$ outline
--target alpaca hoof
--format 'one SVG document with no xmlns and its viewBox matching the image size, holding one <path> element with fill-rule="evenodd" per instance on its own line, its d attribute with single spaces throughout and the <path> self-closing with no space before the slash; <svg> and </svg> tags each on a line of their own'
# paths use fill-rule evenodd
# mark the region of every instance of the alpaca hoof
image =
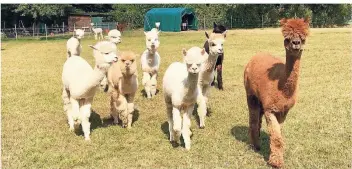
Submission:
<svg viewBox="0 0 352 169">
<path fill-rule="evenodd" d="M 261 149 L 259 145 L 256 145 L 250 144 L 250 148 L 254 150 L 255 151 L 260 151 L 260 149 Z"/>
<path fill-rule="evenodd" d="M 204 129 L 206 127 L 204 126 L 199 126 L 200 129 Z"/>
<path fill-rule="evenodd" d="M 283 157 L 281 157 L 277 155 L 270 155 L 268 163 L 269 165 L 275 168 L 282 168 L 283 166 L 284 161 L 283 163 Z"/>
<path fill-rule="evenodd" d="M 74 127 L 70 127 L 69 130 L 71 132 L 75 131 L 74 130 Z"/>
<path fill-rule="evenodd" d="M 90 137 L 85 137 L 85 141 L 90 141 Z"/>
<path fill-rule="evenodd" d="M 170 141 L 170 142 L 173 148 L 174 147 L 175 148 L 179 146 L 179 144 L 175 141 Z"/>
<path fill-rule="evenodd" d="M 220 87 L 219 85 L 219 90 L 224 90 L 222 86 Z"/>
</svg>

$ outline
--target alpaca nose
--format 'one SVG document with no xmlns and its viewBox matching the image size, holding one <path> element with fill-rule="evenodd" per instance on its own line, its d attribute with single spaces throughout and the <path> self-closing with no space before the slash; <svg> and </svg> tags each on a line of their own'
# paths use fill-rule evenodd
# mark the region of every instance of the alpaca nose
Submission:
<svg viewBox="0 0 352 169">
<path fill-rule="evenodd" d="M 291 42 L 295 45 L 300 45 L 301 41 L 299 40 L 294 40 Z"/>
<path fill-rule="evenodd" d="M 194 71 L 198 69 L 195 67 L 192 68 Z"/>
</svg>

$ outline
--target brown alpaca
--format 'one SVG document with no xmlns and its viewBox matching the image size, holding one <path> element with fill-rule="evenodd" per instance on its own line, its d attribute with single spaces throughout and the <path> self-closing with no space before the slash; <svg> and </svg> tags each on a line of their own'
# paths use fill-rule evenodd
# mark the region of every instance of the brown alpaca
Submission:
<svg viewBox="0 0 352 169">
<path fill-rule="evenodd" d="M 117 124 L 120 119 L 122 122 L 122 127 L 126 127 L 131 128 L 132 121 L 132 117 L 134 110 L 134 99 L 138 86 L 137 68 L 136 59 L 136 55 L 132 52 L 129 51 L 125 52 L 121 52 L 119 56 L 118 62 L 114 63 L 110 68 L 108 72 L 109 92 L 111 95 L 111 99 L 110 103 L 111 107 L 111 115 L 114 119 L 114 123 Z"/>
<path fill-rule="evenodd" d="M 281 132 L 281 128 L 288 112 L 294 105 L 296 101 L 298 88 L 297 86 L 299 73 L 300 61 L 306 38 L 309 32 L 309 19 L 282 19 L 280 22 L 282 29 L 282 33 L 284 37 L 284 45 L 286 52 L 286 65 L 281 60 L 270 55 L 261 53 L 254 56 L 247 65 L 244 72 L 244 81 L 247 97 L 247 101 L 249 112 L 249 133 L 250 143 L 256 150 L 260 150 L 259 141 L 260 131 L 262 120 L 262 116 L 264 115 L 268 126 L 268 130 L 270 137 L 270 155 L 268 163 L 275 167 L 282 167 L 284 163 L 283 158 L 284 149 L 283 148 L 284 144 Z"/>
</svg>

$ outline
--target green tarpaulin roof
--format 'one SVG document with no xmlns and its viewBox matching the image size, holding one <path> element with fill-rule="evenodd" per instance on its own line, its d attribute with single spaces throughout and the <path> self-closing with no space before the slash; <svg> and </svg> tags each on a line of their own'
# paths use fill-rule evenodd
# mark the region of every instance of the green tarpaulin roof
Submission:
<svg viewBox="0 0 352 169">
<path fill-rule="evenodd" d="M 156 22 L 160 22 L 160 30 L 163 31 L 171 31 L 176 32 L 181 31 L 181 27 L 182 19 L 183 16 L 187 15 L 188 29 L 197 30 L 198 28 L 198 22 L 197 18 L 193 9 L 189 8 L 152 8 L 152 9 L 148 11 L 145 15 L 144 22 L 144 29 L 145 31 L 149 31 L 153 28 L 155 28 L 155 24 Z"/>
</svg>

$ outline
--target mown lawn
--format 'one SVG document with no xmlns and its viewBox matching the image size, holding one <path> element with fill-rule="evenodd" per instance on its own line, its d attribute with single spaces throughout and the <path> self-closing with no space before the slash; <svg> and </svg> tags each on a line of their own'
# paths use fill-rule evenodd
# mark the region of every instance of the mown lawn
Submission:
<svg viewBox="0 0 352 169">
<path fill-rule="evenodd" d="M 168 141 L 168 127 L 165 106 L 162 93 L 162 76 L 170 63 L 182 60 L 182 49 L 197 46 L 202 47 L 206 37 L 203 31 L 194 32 L 172 33 L 161 32 L 160 36 L 161 44 L 159 51 L 162 58 L 159 80 L 159 94 L 151 100 L 142 97 L 142 86 L 140 85 L 135 102 L 138 107 L 133 128 L 129 130 L 111 124 L 109 117 L 109 96 L 101 91 L 97 92 L 92 108 L 94 112 L 91 117 L 92 124 L 91 141 L 86 143 L 81 133 L 76 134 L 68 131 L 67 119 L 63 111 L 61 75 L 63 64 L 66 58 L 66 40 L 38 41 L 10 41 L 2 42 L 1 60 L 2 69 L 1 90 L 2 95 L 1 104 L 1 124 L 2 167 L 7 168 L 269 168 L 266 164 L 269 153 L 267 127 L 264 119 L 261 136 L 262 148 L 260 152 L 255 152 L 248 147 L 248 112 L 243 81 L 244 66 L 255 53 L 262 51 L 268 51 L 284 60 L 283 38 L 279 29 L 252 29 L 248 30 L 229 30 L 224 46 L 225 50 L 224 70 L 223 74 L 225 91 L 211 89 L 209 103 L 212 115 L 206 119 L 206 129 L 198 129 L 195 115 L 192 120 L 192 146 L 190 151 L 186 151 L 182 146 L 174 148 Z M 311 29 L 311 34 L 306 43 L 306 49 L 303 53 L 300 72 L 298 102 L 288 114 L 283 130 L 285 141 L 285 168 L 351 168 L 351 53 L 351 28 L 332 28 L 330 29 Z M 140 54 L 146 49 L 143 31 L 123 32 L 123 42 L 118 46 L 119 50 L 131 50 Z M 88 35 L 83 41 L 83 57 L 93 66 L 92 50 L 87 46 L 96 42 Z M 139 80 L 141 80 L 141 70 L 139 66 Z"/>
</svg>

